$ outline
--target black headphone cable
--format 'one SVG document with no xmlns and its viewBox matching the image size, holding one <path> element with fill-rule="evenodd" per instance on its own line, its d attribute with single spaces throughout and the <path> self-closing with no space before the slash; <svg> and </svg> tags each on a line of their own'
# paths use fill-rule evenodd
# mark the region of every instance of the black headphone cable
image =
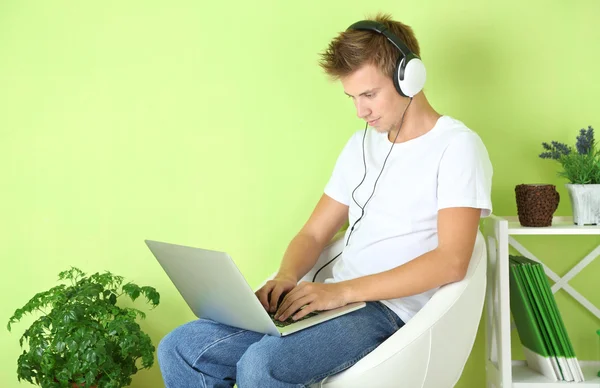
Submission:
<svg viewBox="0 0 600 388">
<path fill-rule="evenodd" d="M 388 153 L 384 161 L 379 174 L 374 183 L 373 190 L 371 194 L 363 206 L 360 206 L 354 197 L 354 194 L 364 181 L 366 177 L 366 162 L 364 145 L 368 126 L 368 121 L 365 127 L 362 144 L 363 157 L 364 173 L 362 180 L 353 191 L 351 196 L 353 200 L 361 210 L 361 216 L 355 221 L 350 230 L 345 246 L 348 246 L 349 241 L 356 225 L 364 216 L 366 206 L 373 196 L 378 181 L 381 176 L 388 158 L 390 155 L 402 127 L 404 121 L 405 115 L 413 100 L 413 97 L 410 97 L 410 100 L 402 115 L 400 126 Z M 313 281 L 314 283 L 319 272 L 340 256 L 343 252 L 343 250 L 320 268 L 313 277 L 312 283 Z"/>
</svg>

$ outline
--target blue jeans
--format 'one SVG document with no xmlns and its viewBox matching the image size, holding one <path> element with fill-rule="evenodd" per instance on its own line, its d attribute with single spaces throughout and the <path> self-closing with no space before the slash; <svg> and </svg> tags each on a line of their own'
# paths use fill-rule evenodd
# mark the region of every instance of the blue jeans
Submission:
<svg viewBox="0 0 600 388">
<path fill-rule="evenodd" d="M 366 307 L 284 337 L 277 337 L 232 327 L 204 319 L 200 319 L 184 324 L 166 335 L 158 344 L 158 359 L 163 379 L 167 388 L 183 388 L 232 387 L 237 382 L 238 388 L 301 388 L 320 381 L 329 376 L 340 372 L 350 367 L 389 337 L 405 324 L 396 314 L 380 302 L 368 302 Z"/>
</svg>

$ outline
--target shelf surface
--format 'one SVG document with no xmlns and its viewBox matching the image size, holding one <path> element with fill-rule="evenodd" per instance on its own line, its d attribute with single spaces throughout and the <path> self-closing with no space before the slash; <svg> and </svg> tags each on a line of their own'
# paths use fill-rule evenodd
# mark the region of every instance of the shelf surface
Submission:
<svg viewBox="0 0 600 388">
<path fill-rule="evenodd" d="M 521 225 L 518 220 L 518 216 L 503 216 L 499 217 L 508 221 L 508 231 L 509 235 L 600 235 L 600 225 L 591 225 L 579 226 L 574 224 L 572 216 L 557 216 L 553 217 L 552 226 L 546 227 L 526 227 Z"/>
<path fill-rule="evenodd" d="M 513 361 L 512 371 L 513 381 L 512 387 L 517 388 L 559 388 L 567 386 L 584 386 L 585 388 L 600 387 L 600 378 L 597 374 L 600 369 L 600 362 L 592 361 L 579 361 L 584 375 L 585 381 L 577 383 L 575 382 L 553 382 L 546 377 L 528 368 L 524 361 Z"/>
</svg>

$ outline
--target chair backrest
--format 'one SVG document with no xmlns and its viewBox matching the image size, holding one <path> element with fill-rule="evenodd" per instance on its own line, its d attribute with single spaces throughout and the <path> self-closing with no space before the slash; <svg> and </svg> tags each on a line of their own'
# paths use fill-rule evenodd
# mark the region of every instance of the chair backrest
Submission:
<svg viewBox="0 0 600 388">
<path fill-rule="evenodd" d="M 423 313 L 420 320 L 415 324 L 430 324 L 432 328 L 431 337 L 431 353 L 429 365 L 430 372 L 426 377 L 424 387 L 453 387 L 459 379 L 472 349 L 481 319 L 486 291 L 487 252 L 483 235 L 479 231 L 467 274 L 462 281 L 444 286 L 438 291 L 419 313 Z"/>
<path fill-rule="evenodd" d="M 401 329 L 349 369 L 325 380 L 320 386 L 333 388 L 340 387 L 379 387 L 398 386 L 399 381 L 403 387 L 440 388 L 453 387 L 460 377 L 473 346 L 483 309 L 486 284 L 487 253 L 483 236 L 479 231 L 474 249 L 465 278 L 460 281 L 442 286 L 419 312 Z M 337 242 L 327 247 L 332 251 L 322 254 L 331 254 L 336 248 Z"/>
</svg>

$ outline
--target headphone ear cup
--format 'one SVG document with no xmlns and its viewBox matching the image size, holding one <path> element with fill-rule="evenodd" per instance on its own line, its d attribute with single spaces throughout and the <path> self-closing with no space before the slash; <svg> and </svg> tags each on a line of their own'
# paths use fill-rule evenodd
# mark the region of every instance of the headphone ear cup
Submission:
<svg viewBox="0 0 600 388">
<path fill-rule="evenodd" d="M 396 62 L 396 64 L 393 77 L 393 82 L 396 89 L 399 94 L 404 97 L 409 97 L 404 93 L 400 84 L 400 79 L 402 76 L 403 72 L 404 56 L 400 55 Z"/>
<path fill-rule="evenodd" d="M 401 90 L 403 96 L 413 97 L 423 89 L 426 79 L 426 70 L 422 61 L 417 56 L 409 59 L 407 63 L 404 66 L 404 58 L 402 60 L 399 67 L 397 67 L 397 80 L 398 86 Z"/>
</svg>

